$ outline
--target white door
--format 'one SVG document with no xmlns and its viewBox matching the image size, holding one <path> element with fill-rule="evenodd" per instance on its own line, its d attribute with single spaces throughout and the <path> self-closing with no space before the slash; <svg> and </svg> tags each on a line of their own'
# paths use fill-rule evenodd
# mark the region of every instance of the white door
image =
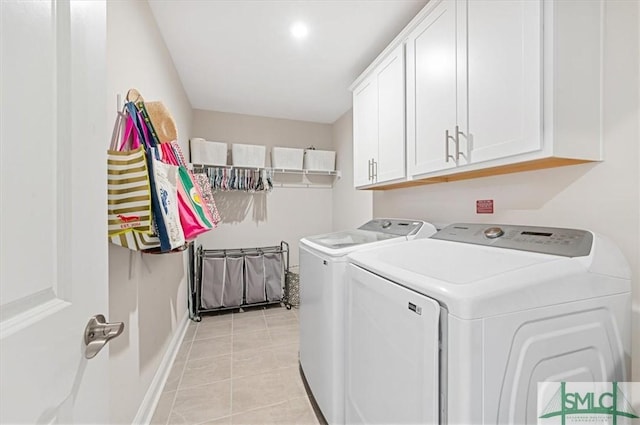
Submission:
<svg viewBox="0 0 640 425">
<path fill-rule="evenodd" d="M 377 80 L 375 74 L 358 86 L 353 93 L 353 111 L 354 117 L 353 132 L 354 130 L 353 154 L 354 186 L 356 187 L 368 185 L 372 183 L 372 170 L 373 166 L 372 161 L 377 158 L 378 134 L 378 123 Z"/>
<path fill-rule="evenodd" d="M 408 170 L 410 177 L 434 171 L 455 167 L 455 145 L 452 140 L 446 140 L 446 131 L 455 138 L 455 127 L 457 122 L 456 97 L 457 70 L 456 63 L 457 32 L 456 25 L 456 0 L 442 0 L 410 35 L 407 42 L 407 122 Z M 447 146 L 454 159 L 447 158 Z"/>
<path fill-rule="evenodd" d="M 460 128 L 463 133 L 460 137 L 462 143 L 468 140 L 470 161 L 474 163 L 534 151 L 541 148 L 542 134 L 542 81 L 541 77 L 542 67 L 542 0 L 528 1 L 476 0 L 458 2 L 458 8 L 466 9 L 466 13 L 459 13 L 459 46 L 462 51 L 468 42 L 466 55 L 458 55 L 468 58 L 466 69 L 459 81 L 468 82 L 467 96 L 459 96 L 459 121 Z"/>
<path fill-rule="evenodd" d="M 106 125 L 106 7 L 104 1 L 25 1 L 1 0 L 0 5 L 1 65 L 0 212 L 0 423 L 50 424 L 55 423 L 108 423 L 108 350 L 104 350 L 91 360 L 85 359 L 84 330 L 91 315 L 107 312 L 106 177 L 105 150 L 108 144 L 109 130 Z"/>
<path fill-rule="evenodd" d="M 374 167 L 374 179 L 376 183 L 385 182 L 405 177 L 405 82 L 404 45 L 400 44 L 382 63 L 377 72 L 378 96 L 378 149 L 376 163 Z"/>
</svg>

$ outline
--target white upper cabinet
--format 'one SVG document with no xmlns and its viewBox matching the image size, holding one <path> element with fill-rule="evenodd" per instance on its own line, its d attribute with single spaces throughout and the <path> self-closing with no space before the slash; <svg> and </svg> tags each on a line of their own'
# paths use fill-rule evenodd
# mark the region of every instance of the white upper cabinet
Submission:
<svg viewBox="0 0 640 425">
<path fill-rule="evenodd" d="M 401 45 L 383 62 L 378 73 L 378 156 L 374 169 L 375 183 L 386 182 L 405 177 L 405 83 L 404 46 Z"/>
<path fill-rule="evenodd" d="M 602 112 L 603 24 L 605 4 L 602 0 L 431 0 L 354 84 L 354 152 L 357 187 L 393 187 L 455 180 L 583 163 L 602 160 Z M 397 154 L 404 151 L 396 145 L 403 137 L 406 144 L 406 167 L 400 167 Z M 377 148 L 361 146 L 368 139 L 377 139 Z M 371 93 L 364 95 L 367 84 L 373 84 Z M 405 81 L 405 91 L 399 94 L 398 87 Z M 398 71 L 405 68 L 406 81 Z M 398 123 L 404 119 L 405 133 Z"/>
<path fill-rule="evenodd" d="M 436 171 L 538 150 L 541 146 L 541 95 L 542 91 L 541 48 L 541 2 L 535 1 L 475 0 L 471 1 L 441 0 L 408 37 L 407 46 L 407 112 L 409 163 L 409 176 L 413 177 Z"/>
<path fill-rule="evenodd" d="M 460 131 L 460 143 L 465 144 L 469 162 L 474 163 L 535 151 L 541 149 L 542 137 L 542 2 L 534 1 L 473 0 L 459 2 L 459 52 L 460 70 L 458 74 L 460 82 L 458 95 L 459 103 L 458 123 Z"/>
<path fill-rule="evenodd" d="M 368 186 L 405 178 L 405 86 L 404 45 L 399 45 L 372 70 L 369 76 L 356 86 L 353 92 L 354 118 L 354 183 L 356 187 Z"/>
<path fill-rule="evenodd" d="M 413 175 L 436 171 L 456 166 L 455 147 L 451 140 L 447 140 L 447 131 L 452 135 L 457 122 L 457 102 L 456 98 L 457 86 L 457 55 L 456 4 L 454 0 L 445 0 L 440 2 L 416 29 L 407 38 L 407 136 L 409 172 Z"/>
<path fill-rule="evenodd" d="M 353 147 L 354 169 L 354 184 L 356 187 L 368 185 L 372 183 L 372 160 L 377 154 L 378 137 L 377 120 L 378 113 L 377 96 L 377 82 L 375 78 L 369 78 L 362 83 L 353 93 L 353 114 L 354 142 Z"/>
</svg>

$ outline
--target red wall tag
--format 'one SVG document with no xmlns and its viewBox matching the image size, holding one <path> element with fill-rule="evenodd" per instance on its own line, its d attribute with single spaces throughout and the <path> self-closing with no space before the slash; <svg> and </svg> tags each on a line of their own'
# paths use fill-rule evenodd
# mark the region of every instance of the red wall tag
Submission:
<svg viewBox="0 0 640 425">
<path fill-rule="evenodd" d="M 494 202 L 491 198 L 490 200 L 477 200 L 476 203 L 476 213 L 479 214 L 493 214 L 494 212 Z"/>
</svg>

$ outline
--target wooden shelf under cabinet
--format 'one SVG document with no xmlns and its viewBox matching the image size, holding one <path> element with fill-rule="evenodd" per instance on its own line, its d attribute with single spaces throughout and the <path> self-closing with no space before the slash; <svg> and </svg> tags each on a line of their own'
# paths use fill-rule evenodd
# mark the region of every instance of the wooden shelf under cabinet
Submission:
<svg viewBox="0 0 640 425">
<path fill-rule="evenodd" d="M 455 181 L 485 177 L 551 168 L 588 163 L 597 161 L 564 158 L 552 157 L 498 166 L 440 176 L 414 180 L 397 183 L 366 188 L 366 190 L 387 190 L 419 186 L 430 184 L 451 182 Z"/>
</svg>

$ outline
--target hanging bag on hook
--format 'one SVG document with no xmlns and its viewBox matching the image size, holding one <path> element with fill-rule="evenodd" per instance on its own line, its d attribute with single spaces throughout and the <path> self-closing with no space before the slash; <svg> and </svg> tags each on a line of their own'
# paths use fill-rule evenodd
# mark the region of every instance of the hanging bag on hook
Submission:
<svg viewBox="0 0 640 425">
<path fill-rule="evenodd" d="M 191 240 L 195 239 L 197 236 L 210 230 L 214 227 L 212 220 L 208 215 L 208 212 L 202 203 L 202 196 L 186 167 L 180 166 L 179 161 L 174 151 L 169 143 L 162 143 L 160 146 L 164 162 L 178 167 L 177 197 L 180 222 L 186 239 Z"/>
<path fill-rule="evenodd" d="M 150 127 L 149 121 L 144 119 L 144 101 L 138 101 L 137 106 L 131 102 L 127 104 L 131 113 L 136 115 L 135 122 L 140 131 L 140 136 L 146 145 L 152 192 L 152 204 L 154 213 L 157 235 L 160 241 L 160 252 L 167 252 L 183 249 L 186 242 L 183 230 L 180 224 L 178 194 L 178 167 L 165 163 L 161 160 L 162 154 L 160 147 L 156 142 L 157 138 Z M 157 251 L 156 247 L 153 252 Z"/>
<path fill-rule="evenodd" d="M 136 236 L 146 236 L 151 234 L 152 228 L 152 216 L 150 184 L 145 151 L 139 140 L 133 121 L 125 110 L 117 115 L 107 159 L 108 187 L 108 237 L 115 244 L 133 249 L 136 247 L 135 240 Z"/>
<path fill-rule="evenodd" d="M 204 171 L 198 172 L 189 171 L 184 155 L 180 146 L 177 141 L 172 141 L 170 145 L 180 166 L 185 167 L 189 173 L 198 191 L 207 214 L 208 212 L 207 219 L 212 223 L 212 228 L 216 228 L 220 222 L 221 218 L 217 209 L 213 195 L 211 182 L 208 175 Z"/>
<path fill-rule="evenodd" d="M 177 205 L 177 167 L 162 163 L 153 137 L 140 111 L 134 102 L 141 102 L 141 96 L 136 92 L 132 90 L 127 95 L 128 102 L 125 106 L 133 124 L 134 131 L 145 149 L 147 160 L 151 193 L 151 201 L 153 216 L 153 235 L 135 234 L 134 241 L 127 241 L 127 248 L 151 253 L 166 252 L 183 248 L 185 244 L 184 235 L 179 221 Z M 111 241 L 120 245 L 119 241 Z"/>
</svg>

